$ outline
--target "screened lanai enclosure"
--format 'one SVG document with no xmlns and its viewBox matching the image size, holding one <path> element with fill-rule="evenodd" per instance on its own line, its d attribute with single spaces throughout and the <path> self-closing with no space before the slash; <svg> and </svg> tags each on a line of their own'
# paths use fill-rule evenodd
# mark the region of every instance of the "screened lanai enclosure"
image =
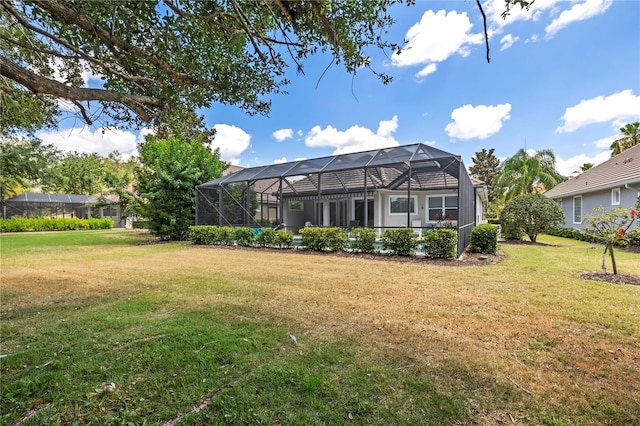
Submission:
<svg viewBox="0 0 640 426">
<path fill-rule="evenodd" d="M 200 225 L 235 226 L 258 226 L 266 224 L 277 224 L 295 233 L 305 226 L 335 226 L 347 229 L 358 227 L 373 227 L 381 233 L 390 228 L 410 227 L 418 234 L 439 227 L 450 227 L 458 230 L 458 254 L 468 245 L 472 227 L 482 219 L 482 198 L 486 196 L 486 188 L 482 183 L 474 186 L 460 157 L 424 144 L 415 144 L 243 169 L 196 187 L 196 223 Z M 275 210 L 258 209 L 269 196 L 279 201 Z"/>
</svg>

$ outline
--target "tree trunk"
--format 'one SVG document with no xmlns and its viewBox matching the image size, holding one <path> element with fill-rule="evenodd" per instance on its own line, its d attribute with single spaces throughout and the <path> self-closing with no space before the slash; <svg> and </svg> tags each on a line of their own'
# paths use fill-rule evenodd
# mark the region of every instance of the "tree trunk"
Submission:
<svg viewBox="0 0 640 426">
<path fill-rule="evenodd" d="M 613 244 L 612 243 L 608 243 L 608 248 L 612 263 L 613 274 L 617 274 L 617 268 L 615 259 L 614 254 Z"/>
</svg>

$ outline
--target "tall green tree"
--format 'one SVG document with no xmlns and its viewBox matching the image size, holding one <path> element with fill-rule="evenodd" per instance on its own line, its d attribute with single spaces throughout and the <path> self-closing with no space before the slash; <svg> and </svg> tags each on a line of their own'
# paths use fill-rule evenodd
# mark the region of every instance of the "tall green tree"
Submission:
<svg viewBox="0 0 640 426">
<path fill-rule="evenodd" d="M 34 186 L 41 184 L 46 178 L 49 172 L 50 165 L 57 155 L 55 148 L 51 145 L 43 145 L 38 139 L 16 137 L 12 138 L 0 138 L 0 200 L 15 196 Z"/>
<path fill-rule="evenodd" d="M 499 194 L 494 185 L 494 181 L 500 172 L 500 161 L 494 154 L 495 149 L 493 148 L 488 150 L 483 148 L 481 151 L 476 152 L 472 158 L 473 165 L 469 169 L 471 176 L 482 181 L 487 185 L 488 191 L 488 198 L 490 204 L 496 199 Z"/>
<path fill-rule="evenodd" d="M 47 181 L 43 186 L 44 190 L 50 192 L 72 194 L 94 195 L 101 193 L 105 190 L 105 171 L 103 162 L 103 158 L 96 153 L 80 153 L 76 151 L 66 153 L 61 155 L 51 168 L 51 174 L 47 177 Z"/>
<path fill-rule="evenodd" d="M 612 157 L 619 154 L 632 147 L 640 143 L 640 122 L 632 122 L 634 123 L 629 123 L 619 129 L 620 134 L 621 136 L 612 143 L 610 148 L 612 149 L 611 155 Z"/>
<path fill-rule="evenodd" d="M 567 179 L 555 170 L 555 156 L 551 150 L 544 150 L 536 152 L 534 155 L 529 155 L 524 149 L 520 149 L 515 155 L 507 159 L 502 165 L 502 169 L 499 175 L 495 181 L 495 187 L 503 191 L 506 202 L 519 195 L 526 194 L 530 194 L 539 191 L 548 190 Z"/>
<path fill-rule="evenodd" d="M 220 177 L 227 165 L 219 159 L 218 149 L 212 152 L 208 144 L 197 141 L 186 141 L 178 138 L 160 139 L 148 135 L 145 142 L 139 146 L 141 164 L 136 174 L 137 182 L 137 190 L 142 200 L 140 212 L 149 222 L 149 228 L 153 234 L 163 239 L 182 240 L 187 237 L 189 227 L 195 223 L 195 185 Z"/>
<path fill-rule="evenodd" d="M 532 242 L 536 242 L 538 234 L 550 228 L 565 223 L 565 218 L 562 208 L 554 201 L 538 193 L 532 194 L 530 193 L 517 196 L 507 203 L 500 215 L 500 219 L 506 238 L 513 239 L 519 239 L 522 233 L 526 234 Z"/>
<path fill-rule="evenodd" d="M 268 114 L 270 107 L 269 96 L 284 92 L 289 80 L 284 76 L 289 66 L 303 74 L 305 59 L 319 52 L 331 53 L 334 65 L 342 66 L 353 75 L 367 67 L 385 83 L 391 81 L 389 76 L 371 69 L 369 49 L 397 51 L 400 46 L 388 39 L 388 31 L 394 21 L 390 14 L 392 5 L 413 0 L 379 0 L 339 2 L 323 1 L 152 0 L 132 2 L 124 1 L 0 0 L 0 93 L 12 107 L 0 116 L 0 127 L 7 127 L 31 116 L 31 111 L 40 111 L 39 122 L 46 122 L 57 109 L 57 98 L 65 99 L 74 104 L 83 120 L 90 124 L 97 119 L 93 114 L 99 112 L 104 125 L 130 123 L 158 125 L 176 114 L 208 107 L 213 103 L 236 105 L 252 114 Z M 505 17 L 514 6 L 528 9 L 532 1 L 520 0 L 505 0 Z M 102 86 L 85 87 L 86 74 L 100 76 Z M 485 15 L 478 0 L 480 12 Z"/>
</svg>

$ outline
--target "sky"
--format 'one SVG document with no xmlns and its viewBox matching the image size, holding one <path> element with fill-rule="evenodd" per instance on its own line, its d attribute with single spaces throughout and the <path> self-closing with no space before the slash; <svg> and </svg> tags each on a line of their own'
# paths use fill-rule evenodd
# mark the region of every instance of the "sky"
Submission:
<svg viewBox="0 0 640 426">
<path fill-rule="evenodd" d="M 497 158 L 506 159 L 523 147 L 531 153 L 545 149 L 553 150 L 557 160 L 557 171 L 569 177 L 585 163 L 599 164 L 610 157 L 610 145 L 619 135 L 619 128 L 628 123 L 640 120 L 640 0 L 586 0 L 574 1 L 536 0 L 528 12 L 517 7 L 507 19 L 500 18 L 505 0 L 490 0 L 483 3 L 488 25 L 491 62 L 487 63 L 482 17 L 475 1 L 418 1 L 413 6 L 397 5 L 390 10 L 397 23 L 388 29 L 390 40 L 405 42 L 402 54 L 370 50 L 372 69 L 393 76 L 393 81 L 386 86 L 365 67 L 352 76 L 339 66 L 330 66 L 331 56 L 316 56 L 304 63 L 304 75 L 291 71 L 287 94 L 273 95 L 270 116 L 251 116 L 233 106 L 215 105 L 201 112 L 207 125 L 218 130 L 212 146 L 219 148 L 223 160 L 235 165 L 250 167 L 394 146 L 424 143 L 460 156 L 469 168 L 475 152 L 494 147 Z M 96 152 L 104 156 L 116 149 L 126 158 L 137 153 L 136 147 L 150 130 L 112 129 L 82 126 L 80 120 L 62 120 L 58 130 L 39 132 L 39 138 L 65 151 Z"/>
</svg>

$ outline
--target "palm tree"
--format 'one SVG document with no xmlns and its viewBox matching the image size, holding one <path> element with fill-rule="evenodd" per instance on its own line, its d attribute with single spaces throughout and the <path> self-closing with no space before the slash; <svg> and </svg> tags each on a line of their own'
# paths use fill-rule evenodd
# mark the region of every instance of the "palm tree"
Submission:
<svg viewBox="0 0 640 426">
<path fill-rule="evenodd" d="M 640 122 L 635 122 L 627 124 L 619 129 L 621 137 L 616 140 L 612 143 L 610 147 L 612 151 L 611 155 L 612 157 L 619 154 L 627 149 L 640 143 Z"/>
<path fill-rule="evenodd" d="M 555 170 L 555 156 L 551 150 L 542 150 L 531 156 L 524 149 L 520 149 L 514 156 L 507 159 L 502 165 L 502 170 L 495 184 L 496 187 L 502 188 L 505 192 L 505 201 L 508 201 L 518 195 L 544 191 L 550 189 L 566 179 Z"/>
</svg>

